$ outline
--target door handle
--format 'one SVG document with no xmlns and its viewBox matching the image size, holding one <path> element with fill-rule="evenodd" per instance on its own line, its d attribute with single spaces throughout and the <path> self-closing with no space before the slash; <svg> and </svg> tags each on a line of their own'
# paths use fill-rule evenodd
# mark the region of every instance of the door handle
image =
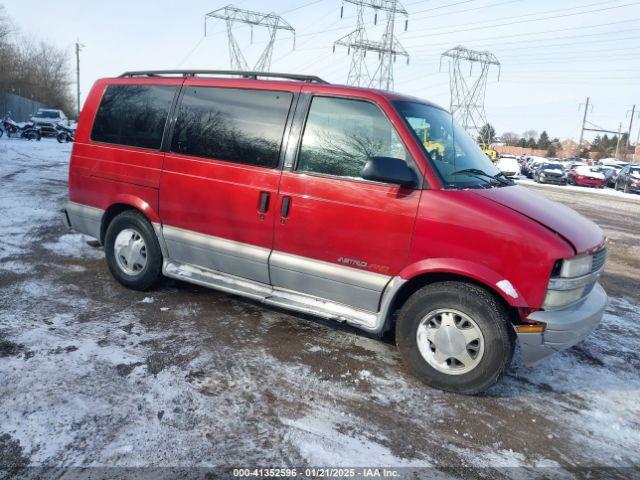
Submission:
<svg viewBox="0 0 640 480">
<path fill-rule="evenodd" d="M 290 207 L 291 201 L 291 197 L 285 196 L 282 201 L 281 210 L 281 217 L 283 218 L 287 218 L 289 214 Z"/>
<path fill-rule="evenodd" d="M 259 204 L 258 209 L 259 213 L 264 214 L 268 212 L 269 206 L 270 196 L 269 192 L 261 192 L 259 198 Z"/>
</svg>

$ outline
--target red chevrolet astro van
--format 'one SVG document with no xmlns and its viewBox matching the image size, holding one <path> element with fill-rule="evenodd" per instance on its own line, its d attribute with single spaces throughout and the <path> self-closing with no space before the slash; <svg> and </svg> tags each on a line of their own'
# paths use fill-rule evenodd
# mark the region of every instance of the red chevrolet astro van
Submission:
<svg viewBox="0 0 640 480">
<path fill-rule="evenodd" d="M 398 347 L 407 366 L 428 385 L 471 395 L 492 386 L 507 369 L 518 340 L 526 364 L 534 363 L 585 338 L 600 321 L 608 299 L 598 282 L 607 257 L 606 240 L 600 228 L 570 209 L 539 196 L 505 178 L 447 111 L 426 101 L 388 92 L 328 84 L 317 77 L 269 73 L 202 71 L 129 72 L 117 78 L 96 81 L 81 114 L 70 165 L 69 200 L 64 213 L 67 226 L 97 239 L 104 246 L 108 267 L 119 283 L 134 289 L 149 290 L 163 275 L 263 301 L 267 304 L 345 322 L 377 335 L 394 328 Z"/>
</svg>

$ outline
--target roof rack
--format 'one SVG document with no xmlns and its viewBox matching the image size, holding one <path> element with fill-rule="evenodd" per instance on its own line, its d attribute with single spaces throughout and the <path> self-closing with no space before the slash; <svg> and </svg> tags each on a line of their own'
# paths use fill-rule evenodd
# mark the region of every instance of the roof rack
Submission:
<svg viewBox="0 0 640 480">
<path fill-rule="evenodd" d="M 278 78 L 301 81 L 311 83 L 329 84 L 330 83 L 316 76 L 268 72 L 246 71 L 212 70 L 157 70 L 153 71 L 132 71 L 123 73 L 119 78 L 148 77 L 173 76 L 194 77 L 200 75 L 238 76 L 244 78 L 257 80 L 258 77 L 267 78 Z"/>
</svg>

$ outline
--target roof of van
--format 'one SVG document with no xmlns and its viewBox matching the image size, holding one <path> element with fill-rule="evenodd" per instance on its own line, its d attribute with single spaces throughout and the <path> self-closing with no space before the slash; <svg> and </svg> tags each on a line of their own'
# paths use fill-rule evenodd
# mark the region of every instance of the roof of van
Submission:
<svg viewBox="0 0 640 480">
<path fill-rule="evenodd" d="M 154 79 L 178 77 L 191 78 L 200 76 L 214 80 L 227 77 L 232 80 L 239 81 L 254 82 L 267 81 L 293 85 L 304 83 L 325 87 L 338 88 L 342 90 L 358 92 L 367 91 L 378 94 L 390 100 L 406 101 L 422 103 L 442 110 L 446 109 L 434 103 L 421 98 L 384 90 L 330 83 L 317 76 L 283 73 L 243 71 L 211 70 L 153 70 L 149 71 L 138 71 L 126 72 L 118 77 L 103 80 L 144 78 L 150 80 Z"/>
</svg>

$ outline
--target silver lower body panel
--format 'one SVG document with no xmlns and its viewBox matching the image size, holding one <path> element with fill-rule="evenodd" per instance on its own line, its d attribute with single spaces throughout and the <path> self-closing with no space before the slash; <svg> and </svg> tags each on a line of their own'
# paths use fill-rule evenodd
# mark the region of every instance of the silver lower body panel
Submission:
<svg viewBox="0 0 640 480">
<path fill-rule="evenodd" d="M 217 271 L 267 284 L 269 283 L 269 255 L 272 250 L 225 239 L 165 225 L 162 229 L 164 240 L 169 258 L 177 262 L 190 265 L 196 265 L 208 270 Z"/>
<path fill-rule="evenodd" d="M 104 210 L 97 208 L 72 202 L 68 202 L 64 210 L 65 215 L 64 219 L 65 225 L 79 233 L 82 233 L 94 238 L 100 239 L 101 226 L 102 218 L 104 214 Z"/>
<path fill-rule="evenodd" d="M 382 294 L 391 277 L 374 273 L 281 252 L 275 250 L 269 259 L 270 279 L 274 286 L 314 296 L 322 297 L 341 304 L 351 305 L 356 308 L 377 312 Z"/>
<path fill-rule="evenodd" d="M 181 263 L 172 259 L 165 259 L 163 266 L 163 274 L 168 277 L 243 296 L 274 306 L 348 323 L 371 332 L 379 332 L 380 326 L 380 314 L 376 312 L 363 310 L 321 298 L 303 294 L 280 288 L 197 266 Z"/>
</svg>

